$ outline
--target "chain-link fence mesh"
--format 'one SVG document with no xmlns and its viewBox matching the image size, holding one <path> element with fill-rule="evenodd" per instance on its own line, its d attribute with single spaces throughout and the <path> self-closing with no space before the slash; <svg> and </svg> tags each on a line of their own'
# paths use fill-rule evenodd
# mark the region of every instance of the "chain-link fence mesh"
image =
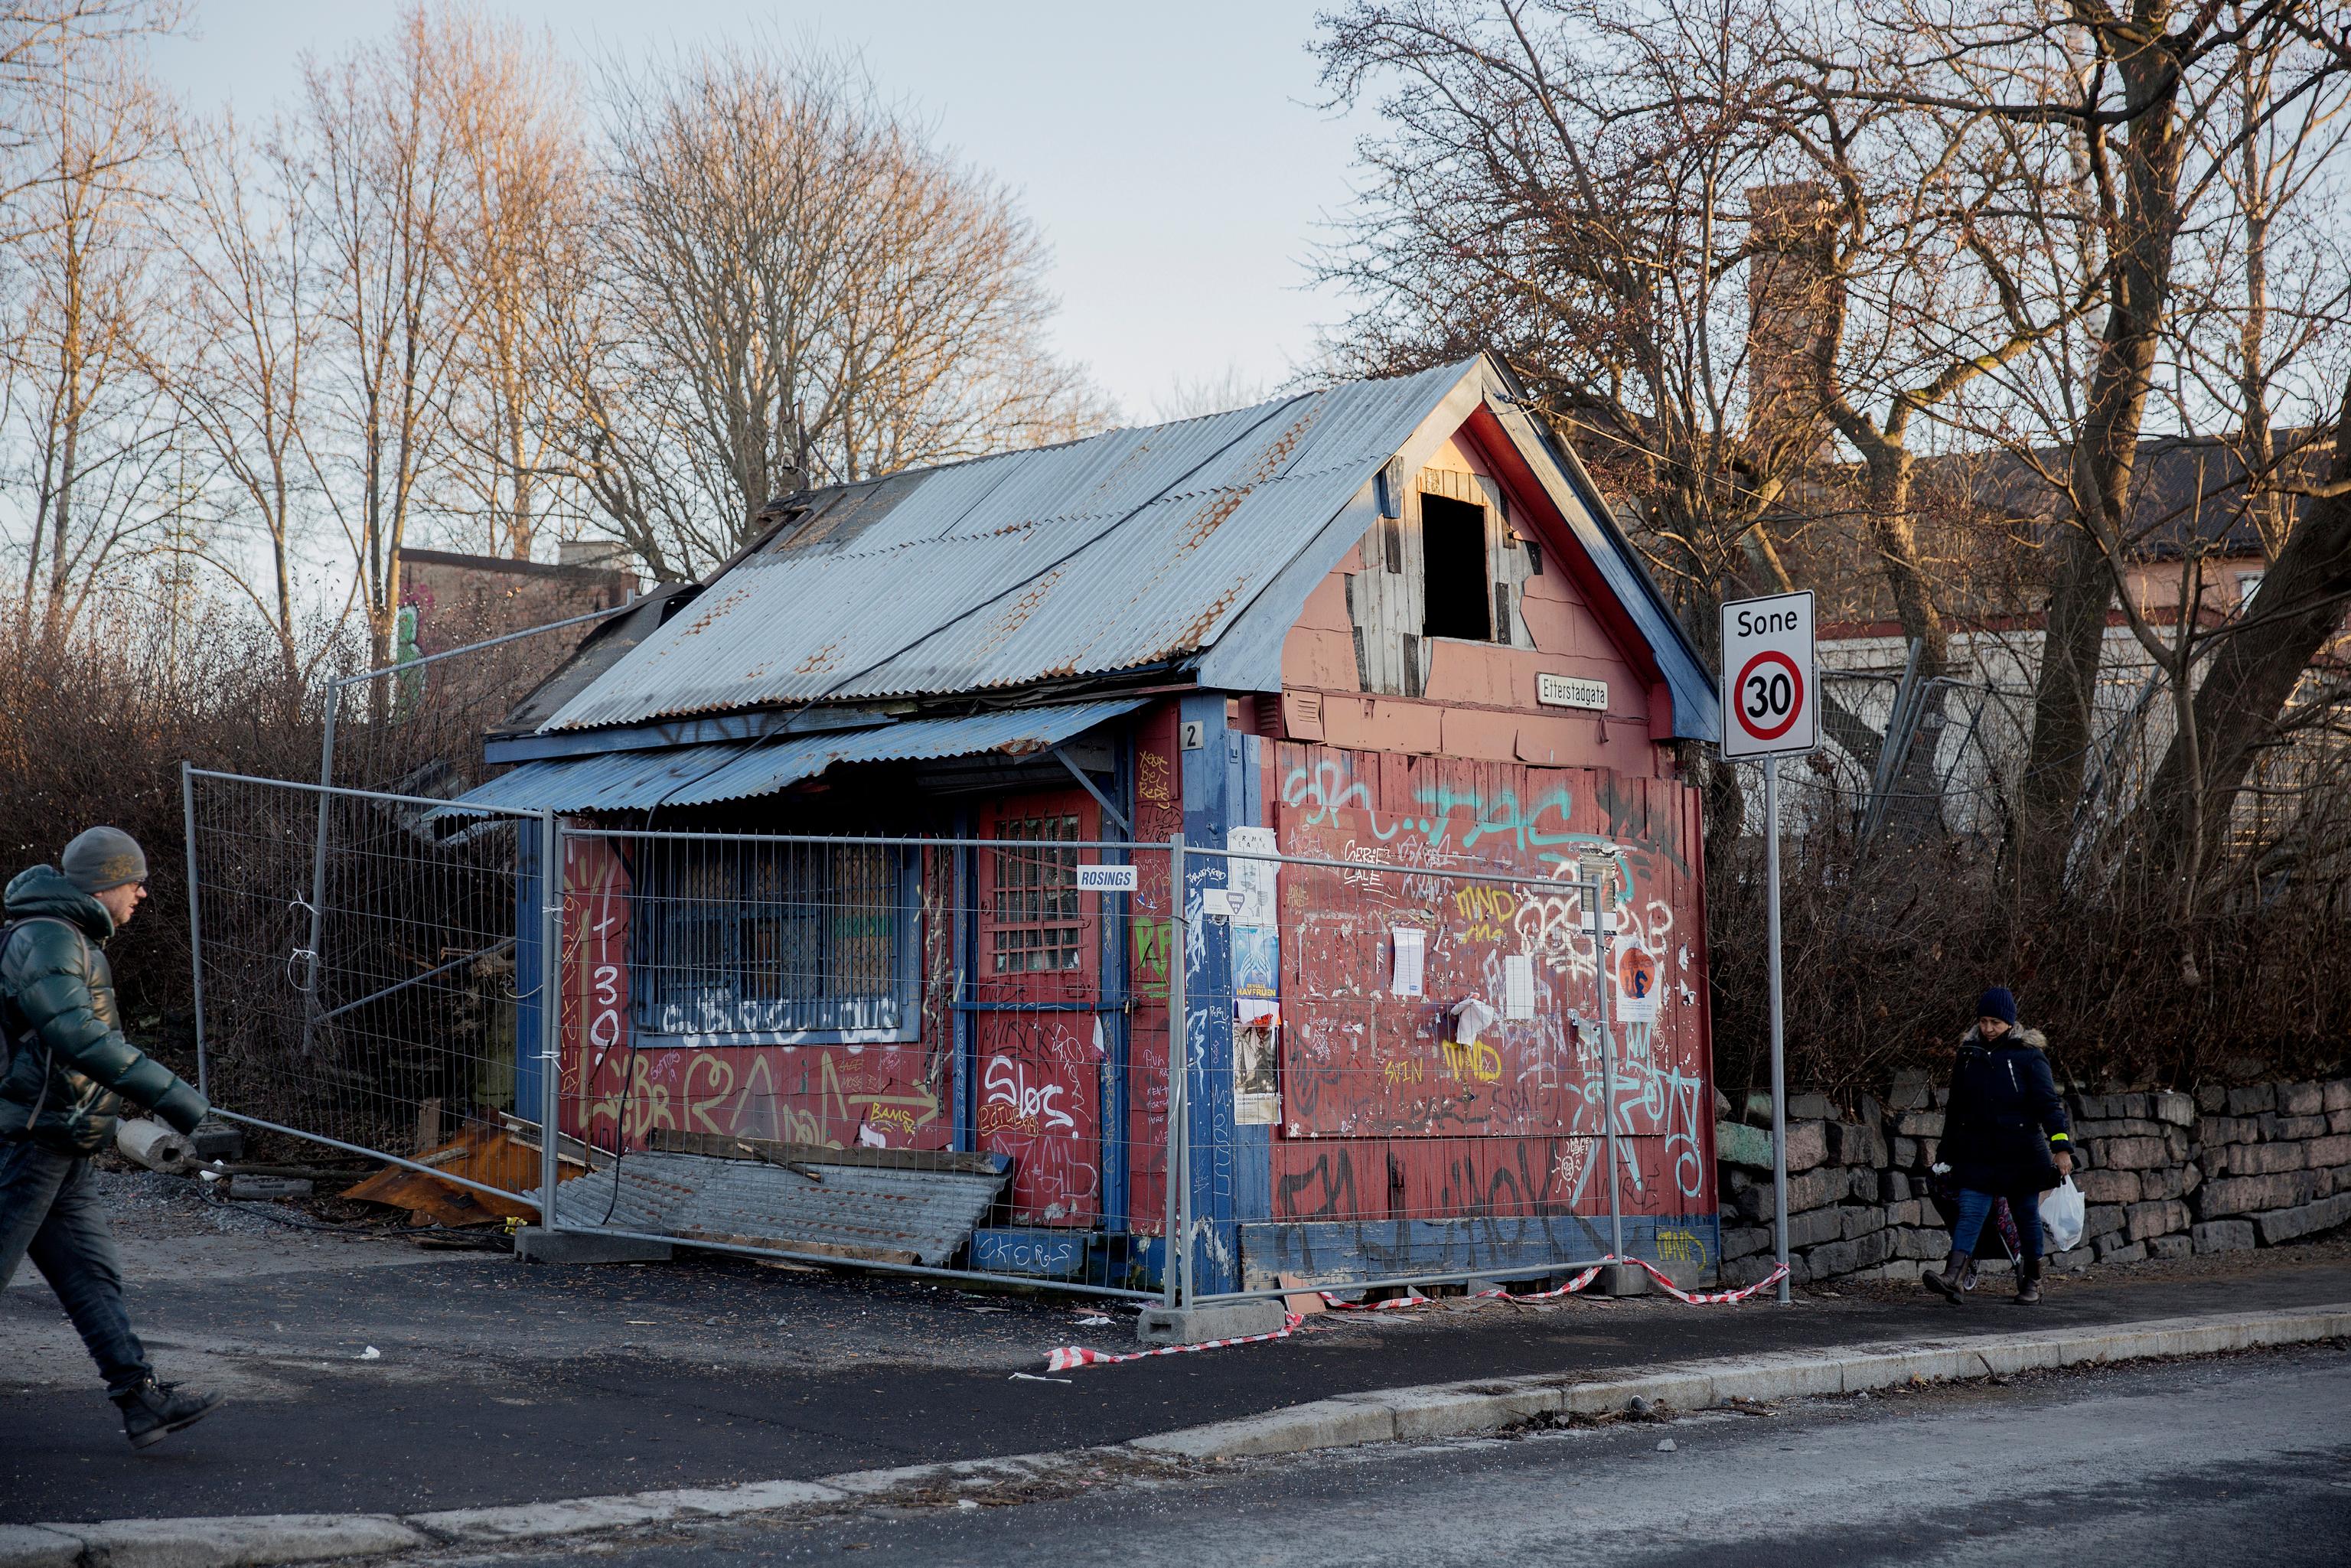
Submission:
<svg viewBox="0 0 2351 1568">
<path fill-rule="evenodd" d="M 517 977 L 528 942 L 524 872 L 539 819 L 496 813 L 453 815 L 435 800 L 187 770 L 184 780 L 202 1073 L 207 1092 L 225 1115 L 426 1167 L 466 1187 L 526 1201 L 537 1188 L 532 1049 L 518 1020 L 528 1000 Z"/>
</svg>

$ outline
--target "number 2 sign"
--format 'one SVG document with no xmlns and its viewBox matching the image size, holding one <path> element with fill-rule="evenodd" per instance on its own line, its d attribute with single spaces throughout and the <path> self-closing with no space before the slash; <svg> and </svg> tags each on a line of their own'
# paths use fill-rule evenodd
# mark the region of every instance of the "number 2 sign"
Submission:
<svg viewBox="0 0 2351 1568">
<path fill-rule="evenodd" d="M 1817 680 L 1814 661 L 1813 593 L 1801 592 L 1726 603 L 1720 608 L 1724 723 L 1722 754 L 1727 758 L 1806 752 L 1818 745 Z"/>
</svg>

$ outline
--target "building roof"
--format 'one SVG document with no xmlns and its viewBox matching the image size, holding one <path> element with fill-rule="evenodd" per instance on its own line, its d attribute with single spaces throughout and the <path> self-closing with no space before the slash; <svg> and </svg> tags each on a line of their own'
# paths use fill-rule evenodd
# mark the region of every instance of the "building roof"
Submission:
<svg viewBox="0 0 2351 1568">
<path fill-rule="evenodd" d="M 1311 590 L 1369 527 L 1373 478 L 1395 458 L 1416 464 L 1481 407 L 1494 412 L 1634 627 L 1673 696 L 1675 734 L 1710 739 L 1719 727 L 1711 680 L 1583 474 L 1515 407 L 1519 389 L 1499 363 L 1483 356 L 1410 376 L 1345 383 L 1236 411 L 833 487 L 794 498 L 771 533 L 729 563 L 697 596 L 575 691 L 538 728 L 542 735 L 731 711 L 981 693 L 1169 668 L 1217 651 L 1214 685 L 1278 690 L 1280 642 Z"/>
<path fill-rule="evenodd" d="M 2137 448 L 2122 533 L 2125 547 L 2139 559 L 2176 561 L 2190 552 L 2247 557 L 2262 553 L 2262 542 L 2252 515 L 2242 443 L 2233 438 L 2168 435 L 2141 439 Z M 1980 502 L 2020 521 L 2052 522 L 2064 517 L 2067 501 L 2030 462 L 2008 451 L 1937 457 L 1920 465 L 1922 478 L 1961 486 Z M 2329 450 L 2324 430 L 2307 426 L 2277 430 L 2273 434 L 2278 470 L 2286 478 L 2314 478 Z M 2064 452 L 2046 448 L 2033 455 L 2041 469 L 2062 476 L 2067 467 Z M 2284 497 L 2286 515 L 2295 517 L 2308 504 L 2304 497 Z"/>
</svg>

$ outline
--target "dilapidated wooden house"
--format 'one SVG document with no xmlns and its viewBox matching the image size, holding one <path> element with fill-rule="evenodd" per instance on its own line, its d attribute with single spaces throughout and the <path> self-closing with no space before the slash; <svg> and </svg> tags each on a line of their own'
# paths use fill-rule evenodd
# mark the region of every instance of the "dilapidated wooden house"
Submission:
<svg viewBox="0 0 2351 1568">
<path fill-rule="evenodd" d="M 1620 973 L 1614 1103 L 1626 1239 L 1645 1254 L 1709 1265 L 1717 1240 L 1698 794 L 1685 769 L 1719 727 L 1714 685 L 1578 464 L 1530 415 L 1508 371 L 1486 356 L 1408 377 L 1339 385 L 1238 411 L 805 493 L 771 505 L 758 536 L 704 584 L 658 592 L 598 632 L 487 744 L 505 771 L 472 800 L 568 813 L 560 989 L 564 1127 L 606 1149 L 663 1133 L 1004 1155 L 1012 1167 L 1003 1203 L 970 1241 L 974 1264 L 1051 1276 L 1150 1279 L 1166 1223 L 1170 1051 L 1189 1064 L 1183 1103 L 1198 1288 L 1539 1265 L 1604 1244 L 1606 1072 L 1596 1026 L 1599 974 Z M 1186 854 L 1179 893 L 1165 845 L 1179 833 L 1191 850 L 1266 849 L 1330 863 L 1245 873 L 1219 855 Z M 1569 878 L 1604 860 L 1605 955 Z M 1095 891 L 1081 869 L 1133 864 L 1133 892 Z M 1496 1019 L 1465 1041 L 1457 1009 L 1475 997 Z"/>
</svg>

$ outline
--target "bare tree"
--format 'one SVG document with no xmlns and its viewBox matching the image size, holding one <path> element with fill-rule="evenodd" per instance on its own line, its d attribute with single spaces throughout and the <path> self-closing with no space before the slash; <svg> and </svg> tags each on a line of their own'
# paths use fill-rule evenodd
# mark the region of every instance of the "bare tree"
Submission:
<svg viewBox="0 0 2351 1568">
<path fill-rule="evenodd" d="M 18 191 L 19 236 L 6 256 L 18 303 L 6 366 L 29 502 L 19 608 L 20 622 L 54 637 L 71 631 L 89 600 L 156 519 L 147 509 L 172 431 L 168 409 L 144 369 L 139 336 L 162 319 L 152 298 L 156 178 L 168 129 L 165 107 L 121 50 L 70 37 L 55 46 L 55 68 L 23 101 L 26 159 L 41 165 Z"/>
<path fill-rule="evenodd" d="M 603 312 L 598 335 L 573 332 L 573 462 L 614 529 L 661 576 L 696 571 L 734 552 L 767 499 L 819 480 L 846 481 L 1074 433 L 1094 416 L 1081 377 L 1044 350 L 1043 248 L 1003 189 L 936 152 L 919 128 L 882 103 L 869 81 L 845 67 L 732 48 L 684 59 L 663 75 L 614 73 L 607 80 Z"/>
<path fill-rule="evenodd" d="M 449 18 L 419 9 L 407 12 L 390 43 L 358 47 L 339 63 L 307 68 L 300 125 L 321 262 L 317 277 L 321 340 L 332 368 L 312 383 L 322 395 L 300 430 L 308 458 L 323 475 L 322 497 L 351 547 L 374 664 L 388 662 L 401 601 L 400 551 L 414 521 L 427 511 L 452 444 L 448 404 L 475 305 L 452 285 L 450 232 L 465 196 L 466 168 L 443 116 L 437 71 L 449 48 Z"/>
</svg>

